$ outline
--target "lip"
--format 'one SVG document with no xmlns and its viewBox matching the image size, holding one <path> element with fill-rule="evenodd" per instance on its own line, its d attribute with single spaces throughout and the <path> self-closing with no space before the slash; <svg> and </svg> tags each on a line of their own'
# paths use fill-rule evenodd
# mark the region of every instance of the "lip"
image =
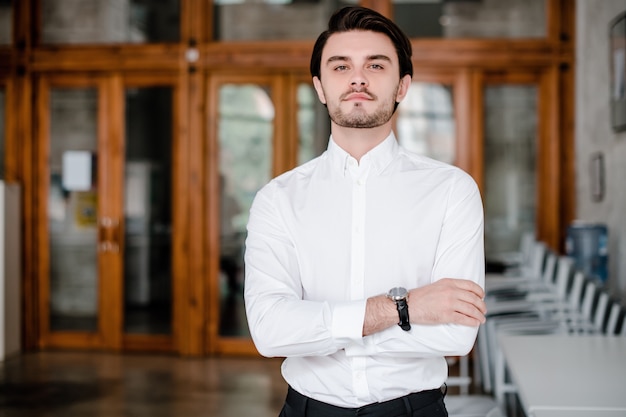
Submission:
<svg viewBox="0 0 626 417">
<path fill-rule="evenodd" d="M 350 93 L 345 96 L 344 100 L 347 101 L 359 101 L 372 100 L 372 98 L 369 94 L 361 92 L 353 92 L 355 93 Z"/>
</svg>

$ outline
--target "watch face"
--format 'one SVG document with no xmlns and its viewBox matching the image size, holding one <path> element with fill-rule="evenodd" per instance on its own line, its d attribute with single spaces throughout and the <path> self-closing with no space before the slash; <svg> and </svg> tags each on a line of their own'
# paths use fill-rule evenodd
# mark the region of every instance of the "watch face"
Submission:
<svg viewBox="0 0 626 417">
<path fill-rule="evenodd" d="M 405 288 L 401 287 L 396 287 L 391 289 L 388 293 L 388 297 L 395 301 L 398 300 L 404 299 L 408 296 L 408 292 Z"/>
</svg>

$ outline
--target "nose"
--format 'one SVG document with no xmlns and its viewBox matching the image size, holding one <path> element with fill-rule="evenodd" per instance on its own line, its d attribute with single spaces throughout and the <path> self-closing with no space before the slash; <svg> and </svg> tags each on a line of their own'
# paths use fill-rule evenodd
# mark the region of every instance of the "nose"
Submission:
<svg viewBox="0 0 626 417">
<path fill-rule="evenodd" d="M 354 88 L 358 88 L 365 87 L 368 85 L 368 81 L 363 71 L 359 70 L 355 70 L 351 78 L 351 86 Z"/>
</svg>

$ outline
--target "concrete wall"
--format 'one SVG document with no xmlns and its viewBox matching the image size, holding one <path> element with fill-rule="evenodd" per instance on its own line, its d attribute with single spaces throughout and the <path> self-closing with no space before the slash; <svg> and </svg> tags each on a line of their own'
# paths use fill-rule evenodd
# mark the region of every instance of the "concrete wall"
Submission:
<svg viewBox="0 0 626 417">
<path fill-rule="evenodd" d="M 610 95 L 609 22 L 620 13 L 626 10 L 626 0 L 577 0 L 576 79 L 576 122 L 575 127 L 576 173 L 577 217 L 584 221 L 606 223 L 609 230 L 609 287 L 614 295 L 626 298 L 626 132 L 617 133 L 612 130 L 610 119 Z M 602 201 L 595 201 L 592 197 L 592 185 L 589 170 L 591 156 L 600 151 L 604 155 L 606 192 Z"/>
</svg>

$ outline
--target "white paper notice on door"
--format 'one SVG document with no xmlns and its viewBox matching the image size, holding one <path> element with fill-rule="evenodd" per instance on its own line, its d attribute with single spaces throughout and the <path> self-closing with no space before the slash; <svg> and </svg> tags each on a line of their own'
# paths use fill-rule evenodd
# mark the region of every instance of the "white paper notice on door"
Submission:
<svg viewBox="0 0 626 417">
<path fill-rule="evenodd" d="M 73 191 L 87 191 L 91 189 L 92 180 L 91 176 L 92 172 L 92 153 L 88 151 L 66 151 L 63 155 L 63 163 L 62 182 L 64 190 Z"/>
</svg>

